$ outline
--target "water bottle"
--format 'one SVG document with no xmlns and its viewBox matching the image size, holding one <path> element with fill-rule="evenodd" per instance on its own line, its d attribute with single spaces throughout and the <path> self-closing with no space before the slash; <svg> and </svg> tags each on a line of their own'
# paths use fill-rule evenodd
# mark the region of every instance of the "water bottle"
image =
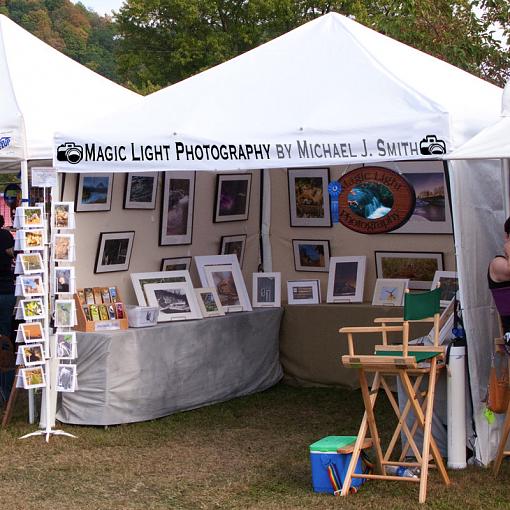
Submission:
<svg viewBox="0 0 510 510">
<path fill-rule="evenodd" d="M 387 475 L 398 476 L 402 477 L 417 478 L 417 475 L 412 471 L 404 466 L 399 466 L 387 465 L 389 466 L 385 466 L 386 472 Z"/>
</svg>

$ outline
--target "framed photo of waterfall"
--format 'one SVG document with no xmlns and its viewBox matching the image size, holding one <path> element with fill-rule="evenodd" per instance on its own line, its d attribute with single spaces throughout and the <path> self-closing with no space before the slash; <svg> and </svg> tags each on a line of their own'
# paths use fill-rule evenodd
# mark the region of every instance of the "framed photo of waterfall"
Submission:
<svg viewBox="0 0 510 510">
<path fill-rule="evenodd" d="M 328 194 L 329 174 L 329 168 L 307 168 L 305 169 L 288 169 L 289 200 L 290 212 L 290 225 L 293 227 L 331 227 L 330 199 Z"/>
</svg>

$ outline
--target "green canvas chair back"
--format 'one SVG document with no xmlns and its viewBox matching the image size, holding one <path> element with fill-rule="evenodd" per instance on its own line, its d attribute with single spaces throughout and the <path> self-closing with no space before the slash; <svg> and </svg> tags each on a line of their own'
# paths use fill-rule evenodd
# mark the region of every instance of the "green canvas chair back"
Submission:
<svg viewBox="0 0 510 510">
<path fill-rule="evenodd" d="M 428 292 L 416 294 L 406 293 L 404 297 L 404 320 L 406 321 L 419 320 L 432 317 L 436 314 L 440 312 L 441 288 L 437 288 Z"/>
</svg>

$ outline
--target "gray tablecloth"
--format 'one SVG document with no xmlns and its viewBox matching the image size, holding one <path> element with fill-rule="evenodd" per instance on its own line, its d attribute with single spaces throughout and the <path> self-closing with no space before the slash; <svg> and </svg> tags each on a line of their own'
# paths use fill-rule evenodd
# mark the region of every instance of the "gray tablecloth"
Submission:
<svg viewBox="0 0 510 510">
<path fill-rule="evenodd" d="M 160 324 L 153 327 L 107 332 L 77 333 L 77 368 L 79 389 L 74 393 L 61 393 L 57 415 L 58 420 L 65 423 L 89 425 L 108 425 L 142 421 L 161 417 L 178 411 L 187 410 L 264 390 L 278 382 L 283 375 L 279 359 L 279 332 L 282 309 L 272 308 L 235 313 L 225 316 L 192 321 Z"/>
</svg>

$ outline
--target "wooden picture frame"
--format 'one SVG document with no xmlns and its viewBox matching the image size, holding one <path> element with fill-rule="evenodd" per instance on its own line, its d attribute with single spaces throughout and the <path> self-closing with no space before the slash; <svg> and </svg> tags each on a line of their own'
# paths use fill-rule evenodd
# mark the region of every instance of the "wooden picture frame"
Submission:
<svg viewBox="0 0 510 510">
<path fill-rule="evenodd" d="M 328 240 L 293 239 L 292 242 L 293 246 L 294 264 L 296 271 L 315 272 L 328 272 L 330 260 L 330 241 Z"/>
<path fill-rule="evenodd" d="M 331 227 L 331 221 L 330 200 L 328 189 L 330 178 L 329 168 L 304 168 L 302 169 L 288 169 L 287 173 L 288 177 L 289 195 L 290 221 L 291 227 Z"/>
<path fill-rule="evenodd" d="M 291 280 L 287 282 L 287 300 L 289 305 L 296 304 L 320 304 L 320 280 Z"/>
<path fill-rule="evenodd" d="M 163 189 L 161 203 L 159 246 L 176 245 L 186 245 L 192 243 L 194 206 L 196 172 L 192 171 L 167 171 L 163 173 Z"/>
<path fill-rule="evenodd" d="M 439 271 L 439 270 L 435 272 L 433 280 L 431 286 L 431 290 L 435 289 L 439 282 L 441 291 L 441 302 L 440 300 L 441 307 L 447 307 L 451 301 L 455 298 L 458 290 L 458 276 L 457 272 L 453 271 Z"/>
<path fill-rule="evenodd" d="M 216 223 L 220 222 L 245 221 L 249 218 L 249 211 L 252 177 L 252 173 L 246 173 L 244 174 L 218 174 L 216 182 L 216 195 L 213 220 Z"/>
<path fill-rule="evenodd" d="M 211 288 L 201 288 L 195 289 L 195 295 L 196 293 L 198 303 L 203 317 L 208 317 L 221 316 L 226 315 L 217 292 L 216 288 L 209 287 Z"/>
<path fill-rule="evenodd" d="M 194 290 L 190 284 L 186 282 L 173 282 L 171 283 L 160 283 L 146 284 L 145 289 L 148 305 L 159 308 L 158 322 L 164 322 L 180 320 L 201 319 L 202 317 L 197 299 Z"/>
<path fill-rule="evenodd" d="M 405 290 L 409 287 L 409 279 L 389 279 L 377 278 L 373 294 L 372 305 L 395 306 L 401 307 L 404 303 Z"/>
<path fill-rule="evenodd" d="M 190 271 L 192 256 L 186 256 L 184 257 L 163 258 L 161 262 L 160 271 L 181 271 L 185 270 Z"/>
<path fill-rule="evenodd" d="M 86 174 L 79 174 L 76 190 L 75 207 L 75 212 L 87 212 L 110 211 L 114 177 L 114 173 L 88 173 Z"/>
<path fill-rule="evenodd" d="M 281 273 L 277 272 L 260 272 L 252 274 L 252 307 L 281 307 Z"/>
<path fill-rule="evenodd" d="M 220 255 L 226 255 L 235 254 L 238 259 L 240 267 L 244 266 L 243 265 L 245 251 L 247 236 L 246 234 L 241 234 L 237 235 L 221 236 Z"/>
<path fill-rule="evenodd" d="M 140 173 L 127 173 L 125 181 L 123 209 L 155 209 L 159 174 L 158 172 L 144 172 Z"/>
<path fill-rule="evenodd" d="M 180 271 L 165 271 L 155 272 L 131 273 L 130 276 L 137 300 L 139 306 L 148 306 L 147 295 L 146 297 L 145 286 L 149 284 L 163 283 L 186 282 L 189 286 L 193 287 L 192 281 L 188 270 L 182 270 Z"/>
<path fill-rule="evenodd" d="M 436 271 L 442 271 L 444 264 L 443 252 L 405 252 L 375 251 L 376 272 L 377 278 L 409 278 L 409 289 L 420 289 L 429 290 L 430 288 Z"/>
<path fill-rule="evenodd" d="M 327 295 L 327 303 L 346 302 L 350 303 L 363 301 L 364 282 L 366 265 L 366 256 L 347 256 L 343 257 L 331 257 L 330 260 Z"/>
<path fill-rule="evenodd" d="M 135 231 L 124 231 L 122 232 L 101 232 L 100 234 L 96 256 L 94 273 L 100 273 L 128 271 L 135 237 Z"/>
</svg>

